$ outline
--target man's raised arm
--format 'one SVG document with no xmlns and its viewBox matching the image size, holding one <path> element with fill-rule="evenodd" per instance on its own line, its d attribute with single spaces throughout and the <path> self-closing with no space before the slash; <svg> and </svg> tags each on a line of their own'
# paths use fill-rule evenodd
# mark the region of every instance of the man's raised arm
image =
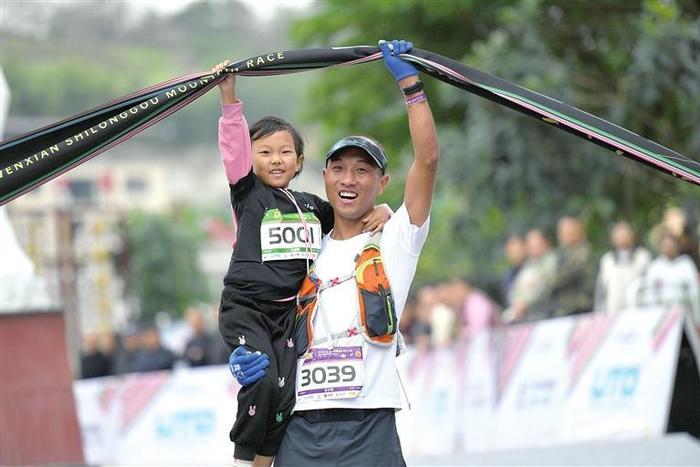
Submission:
<svg viewBox="0 0 700 467">
<path fill-rule="evenodd" d="M 434 121 L 429 105 L 418 76 L 418 70 L 409 63 L 398 57 L 399 54 L 408 52 L 413 48 L 413 43 L 402 41 L 380 42 L 386 66 L 396 79 L 404 94 L 406 101 L 410 131 L 414 152 L 414 160 L 408 172 L 405 184 L 404 200 L 412 225 L 422 226 L 429 214 L 437 175 L 439 151 Z"/>
</svg>

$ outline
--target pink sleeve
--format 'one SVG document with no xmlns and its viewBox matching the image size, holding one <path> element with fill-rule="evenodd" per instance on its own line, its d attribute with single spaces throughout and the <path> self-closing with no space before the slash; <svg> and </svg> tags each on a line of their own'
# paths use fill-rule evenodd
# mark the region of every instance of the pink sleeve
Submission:
<svg viewBox="0 0 700 467">
<path fill-rule="evenodd" d="M 243 104 L 240 100 L 233 104 L 222 104 L 222 115 L 219 120 L 218 135 L 218 143 L 227 178 L 230 184 L 234 184 L 249 173 L 252 167 L 252 153 L 248 127 L 247 122 L 243 114 Z"/>
</svg>

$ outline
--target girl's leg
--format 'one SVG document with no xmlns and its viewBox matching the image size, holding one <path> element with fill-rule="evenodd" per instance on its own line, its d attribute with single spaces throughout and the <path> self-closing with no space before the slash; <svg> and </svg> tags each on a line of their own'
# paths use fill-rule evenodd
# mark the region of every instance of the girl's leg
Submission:
<svg viewBox="0 0 700 467">
<path fill-rule="evenodd" d="M 262 441 L 267 437 L 269 419 L 274 417 L 273 412 L 277 404 L 278 394 L 276 364 L 271 356 L 271 363 L 267 370 L 266 376 L 251 385 L 241 388 L 238 394 L 238 407 L 236 420 L 230 432 L 230 439 L 235 443 L 234 454 L 235 459 L 253 460 L 256 453 L 260 450 Z"/>
<path fill-rule="evenodd" d="M 230 432 L 230 438 L 235 444 L 234 457 L 241 460 L 252 461 L 267 436 L 268 425 L 275 416 L 273 412 L 278 403 L 279 390 L 277 368 L 277 364 L 268 325 L 262 311 L 254 309 L 248 301 L 242 303 L 224 292 L 219 319 L 220 330 L 230 350 L 242 345 L 250 351 L 259 351 L 270 356 L 270 364 L 264 377 L 255 383 L 241 388 L 238 394 L 238 406 L 236 420 Z"/>
<path fill-rule="evenodd" d="M 274 456 L 280 444 L 295 404 L 295 385 L 297 358 L 297 350 L 294 340 L 294 310 L 292 309 L 287 313 L 283 314 L 277 321 L 277 329 L 272 344 L 277 365 L 278 383 L 278 392 L 277 403 L 273 412 L 273 418 L 268 428 L 265 440 L 257 453 L 266 456 Z"/>
</svg>

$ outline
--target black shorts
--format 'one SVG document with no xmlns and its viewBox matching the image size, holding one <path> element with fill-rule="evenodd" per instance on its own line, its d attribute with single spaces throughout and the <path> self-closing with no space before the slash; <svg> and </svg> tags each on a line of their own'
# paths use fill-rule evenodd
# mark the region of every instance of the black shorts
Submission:
<svg viewBox="0 0 700 467">
<path fill-rule="evenodd" d="M 330 466 L 343 467 L 406 467 L 396 426 L 394 409 L 333 409 L 298 412 L 294 413 L 288 426 L 275 460 L 274 467 L 326 467 Z"/>
</svg>

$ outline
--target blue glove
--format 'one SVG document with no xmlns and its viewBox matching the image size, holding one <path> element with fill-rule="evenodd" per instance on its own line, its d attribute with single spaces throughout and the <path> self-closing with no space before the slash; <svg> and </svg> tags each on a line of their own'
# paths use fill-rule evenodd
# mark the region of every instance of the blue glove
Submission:
<svg viewBox="0 0 700 467">
<path fill-rule="evenodd" d="M 257 352 L 253 352 L 247 351 L 245 347 L 239 346 L 229 355 L 229 367 L 231 372 L 241 386 L 246 386 L 256 382 L 266 375 L 265 369 L 270 364 L 268 355 Z"/>
<path fill-rule="evenodd" d="M 402 40 L 395 40 L 388 42 L 382 40 L 378 42 L 381 49 L 386 67 L 394 76 L 397 82 L 409 76 L 415 76 L 419 74 L 418 70 L 412 65 L 398 56 L 399 54 L 409 52 L 413 47 L 413 43 Z"/>
</svg>

